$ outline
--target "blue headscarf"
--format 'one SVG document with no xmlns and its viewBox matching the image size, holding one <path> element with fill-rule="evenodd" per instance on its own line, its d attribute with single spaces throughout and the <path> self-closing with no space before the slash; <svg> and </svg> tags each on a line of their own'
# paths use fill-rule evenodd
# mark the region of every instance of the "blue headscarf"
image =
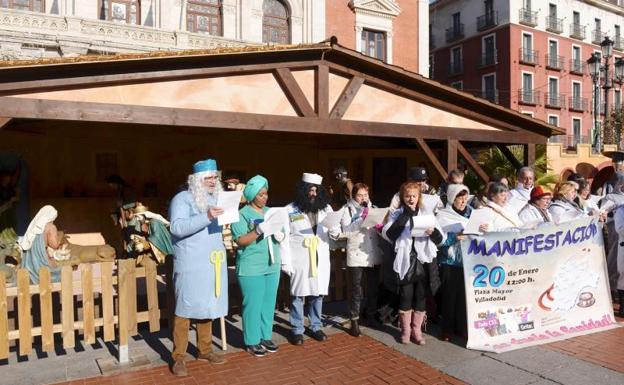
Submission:
<svg viewBox="0 0 624 385">
<path fill-rule="evenodd" d="M 248 181 L 243 192 L 245 199 L 249 202 L 253 201 L 253 200 L 264 187 L 268 190 L 268 180 L 260 175 L 256 175 Z"/>
</svg>

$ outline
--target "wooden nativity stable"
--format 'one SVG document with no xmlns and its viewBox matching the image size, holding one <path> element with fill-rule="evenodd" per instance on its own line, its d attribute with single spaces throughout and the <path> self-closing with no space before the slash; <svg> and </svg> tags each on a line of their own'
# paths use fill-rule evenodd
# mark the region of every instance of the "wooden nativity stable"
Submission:
<svg viewBox="0 0 624 385">
<path fill-rule="evenodd" d="M 111 245 L 119 242 L 118 232 L 108 214 L 115 209 L 115 191 L 105 181 L 110 174 L 120 174 L 152 210 L 166 213 L 167 203 L 185 181 L 195 160 L 215 157 L 224 174 L 235 174 L 245 180 L 259 173 L 270 181 L 270 206 L 288 204 L 302 172 L 320 172 L 329 184 L 334 166 L 346 166 L 353 180 L 371 184 L 373 203 L 385 207 L 413 165 L 426 165 L 435 184 L 462 159 L 485 181 L 488 177 L 473 158 L 475 151 L 490 146 L 522 145 L 525 149 L 524 163 L 534 163 L 536 144 L 544 144 L 551 135 L 562 134 L 556 127 L 340 46 L 334 39 L 320 44 L 297 46 L 273 46 L 60 59 L 5 63 L 0 69 L 0 152 L 18 153 L 28 167 L 30 211 L 34 213 L 44 204 L 53 204 L 59 211 L 58 226 L 70 232 L 102 232 Z"/>
</svg>

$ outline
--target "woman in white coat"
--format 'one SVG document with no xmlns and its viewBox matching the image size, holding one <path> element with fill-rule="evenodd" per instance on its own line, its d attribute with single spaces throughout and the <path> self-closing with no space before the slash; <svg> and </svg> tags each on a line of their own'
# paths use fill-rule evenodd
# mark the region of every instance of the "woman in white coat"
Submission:
<svg viewBox="0 0 624 385">
<path fill-rule="evenodd" d="M 523 222 L 525 227 L 527 226 L 534 227 L 542 223 L 552 222 L 552 218 L 548 210 L 550 204 L 552 199 L 552 194 L 548 191 L 544 190 L 541 186 L 536 186 L 531 190 L 530 199 L 526 206 L 525 205 L 519 213 L 519 218 Z"/>
<path fill-rule="evenodd" d="M 576 219 L 587 215 L 583 209 L 575 201 L 578 186 L 576 182 L 569 181 L 558 183 L 555 189 L 553 202 L 551 204 L 548 209 L 552 217 L 554 223 L 558 224 Z"/>
<path fill-rule="evenodd" d="M 362 183 L 356 183 L 352 190 L 352 198 L 343 208 L 343 215 L 341 221 L 342 232 L 347 236 L 347 265 L 352 277 L 350 312 L 351 325 L 350 334 L 356 337 L 360 335 L 359 320 L 361 305 L 363 299 L 362 276 L 366 274 L 367 292 L 365 314 L 369 326 L 379 326 L 375 316 L 380 270 L 380 265 L 382 261 L 382 253 L 379 247 L 380 236 L 374 227 L 365 228 L 362 225 L 368 214 L 368 210 L 372 205 L 369 198 L 369 187 Z"/>
<path fill-rule="evenodd" d="M 484 232 L 491 232 L 511 230 L 512 229 L 522 227 L 522 222 L 514 210 L 509 210 L 505 207 L 508 201 L 509 189 L 505 184 L 496 181 L 489 186 L 487 193 L 488 200 L 484 209 L 491 211 L 490 222 L 480 225 L 480 230 Z"/>
</svg>

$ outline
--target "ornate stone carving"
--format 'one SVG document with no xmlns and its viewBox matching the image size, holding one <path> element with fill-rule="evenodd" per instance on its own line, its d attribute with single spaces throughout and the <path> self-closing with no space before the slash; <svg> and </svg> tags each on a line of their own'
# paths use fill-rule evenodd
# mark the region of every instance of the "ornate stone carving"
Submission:
<svg viewBox="0 0 624 385">
<path fill-rule="evenodd" d="M 81 20 L 81 33 L 86 35 L 95 36 L 103 36 L 109 38 L 124 40 L 137 41 L 148 43 L 153 43 L 161 45 L 175 46 L 176 42 L 175 35 L 173 32 L 164 31 L 146 27 L 100 21 Z"/>
<path fill-rule="evenodd" d="M 0 9 L 0 25 L 7 26 L 29 29 L 34 29 L 54 31 L 67 31 L 68 27 L 67 23 L 63 17 L 27 12 L 21 12 L 2 8 L 4 9 Z"/>
<path fill-rule="evenodd" d="M 399 15 L 402 11 L 399 5 L 396 1 L 392 0 L 350 0 L 349 5 L 356 13 L 360 12 L 376 16 L 387 17 L 393 18 Z"/>
</svg>

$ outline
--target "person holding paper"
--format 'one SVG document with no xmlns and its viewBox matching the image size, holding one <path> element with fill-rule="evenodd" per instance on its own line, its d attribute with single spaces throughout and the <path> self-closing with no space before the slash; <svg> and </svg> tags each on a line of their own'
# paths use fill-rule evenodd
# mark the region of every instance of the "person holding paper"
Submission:
<svg viewBox="0 0 624 385">
<path fill-rule="evenodd" d="M 565 222 L 582 217 L 587 215 L 583 209 L 574 201 L 577 196 L 577 183 L 570 181 L 561 182 L 555 187 L 554 198 L 548 210 L 552 217 L 553 221 L 557 224 Z"/>
<path fill-rule="evenodd" d="M 410 338 L 419 345 L 424 345 L 425 341 L 421 329 L 426 319 L 426 298 L 428 291 L 434 296 L 440 286 L 440 281 L 436 259 L 437 255 L 437 246 L 443 242 L 444 238 L 440 229 L 435 225 L 425 229 L 423 236 L 414 236 L 413 232 L 414 224 L 417 218 L 422 215 L 422 197 L 420 186 L 413 182 L 406 182 L 400 187 L 401 206 L 391 214 L 388 223 L 383 227 L 382 235 L 393 244 L 395 253 L 394 258 L 384 258 L 384 283 L 388 289 L 396 292 L 399 296 L 399 318 L 401 330 L 401 343 L 409 343 Z"/>
<path fill-rule="evenodd" d="M 616 171 L 613 176 L 611 183 L 610 193 L 600 200 L 599 205 L 602 210 L 607 212 L 606 224 L 607 240 L 607 266 L 610 285 L 612 289 L 616 287 L 619 275 L 617 269 L 617 259 L 619 247 L 619 235 L 615 228 L 614 215 L 617 208 L 624 205 L 624 172 L 620 171 Z M 613 292 L 614 297 L 617 293 Z"/>
<path fill-rule="evenodd" d="M 330 200 L 327 192 L 322 185 L 323 178 L 319 174 L 304 173 L 302 179 L 297 186 L 295 200 L 286 207 L 289 219 L 289 239 L 287 247 L 282 248 L 282 270 L 290 276 L 291 305 L 290 310 L 290 321 L 292 328 L 292 336 L 290 342 L 294 345 L 302 345 L 304 329 L 304 301 L 307 302 L 311 333 L 312 338 L 318 341 L 325 341 L 327 337 L 322 329 L 321 316 L 322 312 L 323 296 L 328 294 L 330 274 L 330 261 L 329 238 L 336 239 L 340 233 L 339 223 L 335 228 L 328 228 L 322 223 L 326 216 L 333 211 L 329 204 Z"/>
<path fill-rule="evenodd" d="M 442 340 L 448 341 L 451 334 L 457 333 L 466 334 L 466 310 L 464 280 L 463 263 L 460 241 L 464 239 L 463 230 L 468 222 L 472 209 L 468 204 L 469 192 L 468 187 L 462 184 L 450 184 L 447 188 L 447 206 L 438 212 L 436 218 L 440 227 L 446 235 L 446 239 L 439 247 L 438 263 L 440 263 L 441 293 Z"/>
<path fill-rule="evenodd" d="M 264 221 L 265 213 L 269 210 L 266 206 L 268 198 L 268 180 L 260 175 L 256 175 L 248 181 L 243 191 L 244 198 L 248 202 L 239 212 L 240 220 L 232 225 L 232 235 L 238 246 L 236 262 L 236 272 L 242 295 L 242 309 L 243 339 L 249 353 L 256 356 L 263 356 L 268 352 L 276 352 L 279 348 L 272 340 L 272 331 L 277 291 L 279 283 L 281 262 L 279 250 L 279 241 L 284 240 L 284 233 L 272 235 L 264 235 L 266 225 Z"/>
<path fill-rule="evenodd" d="M 494 182 L 489 185 L 487 195 L 487 201 L 486 205 L 483 209 L 488 210 L 490 213 L 489 217 L 490 219 L 489 223 L 480 224 L 479 229 L 482 232 L 488 232 L 503 231 L 514 228 L 518 228 L 522 226 L 522 222 L 519 218 L 515 210 L 510 210 L 506 207 L 507 205 L 509 190 L 507 186 L 502 183 Z"/>
<path fill-rule="evenodd" d="M 367 283 L 366 318 L 369 326 L 380 326 L 375 317 L 379 281 L 380 267 L 382 260 L 382 253 L 379 247 L 379 235 L 374 226 L 366 229 L 362 226 L 369 212 L 373 206 L 370 202 L 369 193 L 369 187 L 363 183 L 355 183 L 352 192 L 352 197 L 344 208 L 341 223 L 342 231 L 347 237 L 347 266 L 352 277 L 350 309 L 350 317 L 351 321 L 350 334 L 355 337 L 360 336 L 359 320 L 361 304 L 363 299 L 362 278 L 365 273 Z"/>
<path fill-rule="evenodd" d="M 208 159 L 194 163 L 193 172 L 188 178 L 188 189 L 179 193 L 172 199 L 169 214 L 174 254 L 173 265 L 173 278 L 175 301 L 175 314 L 173 332 L 172 372 L 179 376 L 187 376 L 185 359 L 188 342 L 188 332 L 191 318 L 197 320 L 197 345 L 199 352 L 198 359 L 208 361 L 214 364 L 220 364 L 225 362 L 224 356 L 212 352 L 212 320 L 226 315 L 228 310 L 228 279 L 226 257 L 222 236 L 222 226 L 218 225 L 217 217 L 223 214 L 223 209 L 214 206 L 221 188 L 216 160 Z"/>
<path fill-rule="evenodd" d="M 414 183 L 419 186 L 423 195 L 428 196 L 429 200 L 433 202 L 433 204 L 423 206 L 423 209 L 430 211 L 429 214 L 434 215 L 440 209 L 444 207 L 442 201 L 433 187 L 427 183 L 428 177 L 426 169 L 422 167 L 414 167 L 409 170 L 408 181 Z M 401 205 L 402 199 L 398 191 L 393 197 L 389 206 L 390 214 L 402 206 Z"/>
<path fill-rule="evenodd" d="M 552 222 L 552 218 L 548 210 L 552 199 L 552 193 L 543 189 L 543 187 L 538 185 L 531 190 L 530 199 L 526 206 L 519 212 L 519 217 L 522 222 L 526 224 L 530 223 L 535 225 L 548 222 Z"/>
</svg>

